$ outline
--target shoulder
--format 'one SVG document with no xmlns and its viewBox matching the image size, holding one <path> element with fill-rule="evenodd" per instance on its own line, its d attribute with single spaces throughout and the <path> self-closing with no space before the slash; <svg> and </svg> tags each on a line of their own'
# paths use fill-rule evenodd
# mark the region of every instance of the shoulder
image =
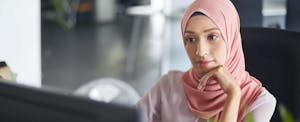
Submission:
<svg viewBox="0 0 300 122">
<path fill-rule="evenodd" d="M 161 85 L 166 85 L 170 86 L 168 85 L 173 84 L 175 83 L 176 84 L 181 81 L 181 78 L 184 72 L 176 70 L 172 70 L 170 71 L 161 77 L 158 82 L 160 82 Z"/>
<path fill-rule="evenodd" d="M 177 84 L 181 82 L 181 77 L 183 73 L 184 72 L 178 71 L 169 71 L 169 72 L 159 78 L 155 83 L 146 93 L 143 97 L 142 99 L 154 100 L 152 99 L 157 98 L 163 98 L 170 95 L 171 92 L 173 96 L 175 91 L 177 92 L 180 91 L 181 88 L 179 88 L 183 86 Z"/>
<path fill-rule="evenodd" d="M 168 79 L 172 80 L 177 79 L 175 80 L 180 79 L 181 79 L 182 76 L 184 72 L 176 70 L 172 70 L 167 73 Z"/>
<path fill-rule="evenodd" d="M 253 110 L 260 106 L 264 105 L 268 105 L 274 107 L 275 109 L 276 103 L 276 99 L 267 89 L 263 87 L 262 91 L 261 93 L 250 107 L 250 112 L 252 108 L 252 110 Z"/>
<path fill-rule="evenodd" d="M 160 94 L 162 98 L 164 96 L 169 96 L 170 92 L 173 95 L 178 92 L 180 93 L 182 90 L 183 89 L 181 83 L 181 78 L 183 74 L 183 72 L 179 71 L 171 70 L 173 71 L 170 71 L 164 75 L 160 77 L 160 79 L 155 82 L 154 86 L 152 86 L 150 90 L 146 93 L 150 94 L 153 93 Z"/>
<path fill-rule="evenodd" d="M 276 104 L 276 98 L 265 88 L 263 88 L 262 92 L 257 98 L 254 102 L 249 108 L 249 111 L 253 113 L 254 117 L 254 119 L 258 122 L 263 122 L 270 121 L 271 118 L 275 110 Z"/>
<path fill-rule="evenodd" d="M 165 74 L 160 77 L 147 92 L 147 93 L 155 91 L 159 91 L 161 92 L 167 90 L 171 88 L 175 85 L 178 86 L 178 82 L 179 83 L 181 82 L 181 78 L 183 74 L 183 72 L 182 71 L 172 70 L 170 71 L 169 71 Z"/>
</svg>

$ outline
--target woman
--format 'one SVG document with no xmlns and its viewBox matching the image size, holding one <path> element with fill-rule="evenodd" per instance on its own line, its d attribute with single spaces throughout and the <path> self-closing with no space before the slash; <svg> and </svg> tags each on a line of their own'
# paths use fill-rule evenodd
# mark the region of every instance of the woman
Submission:
<svg viewBox="0 0 300 122">
<path fill-rule="evenodd" d="M 240 23 L 238 13 L 230 0 L 195 0 L 188 8 L 184 14 L 181 26 L 182 34 L 186 51 L 193 66 L 191 69 L 185 72 L 175 71 L 171 71 L 162 77 L 139 102 L 138 106 L 143 107 L 146 113 L 145 117 L 147 122 L 203 122 L 209 120 L 224 122 L 243 122 L 247 113 L 251 112 L 256 122 L 265 122 L 270 121 L 276 105 L 276 100 L 273 95 L 263 88 L 260 82 L 249 74 L 245 69 L 244 56 L 241 43 L 240 28 Z"/>
</svg>

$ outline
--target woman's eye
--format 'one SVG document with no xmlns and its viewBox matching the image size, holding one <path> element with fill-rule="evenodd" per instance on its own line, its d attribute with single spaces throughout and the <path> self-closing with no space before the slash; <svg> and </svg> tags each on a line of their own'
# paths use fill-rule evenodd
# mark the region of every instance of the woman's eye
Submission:
<svg viewBox="0 0 300 122">
<path fill-rule="evenodd" d="M 218 38 L 218 36 L 213 34 L 208 36 L 208 40 L 217 40 Z"/>
<path fill-rule="evenodd" d="M 196 41 L 196 39 L 194 38 L 187 38 L 186 41 L 192 43 Z"/>
</svg>

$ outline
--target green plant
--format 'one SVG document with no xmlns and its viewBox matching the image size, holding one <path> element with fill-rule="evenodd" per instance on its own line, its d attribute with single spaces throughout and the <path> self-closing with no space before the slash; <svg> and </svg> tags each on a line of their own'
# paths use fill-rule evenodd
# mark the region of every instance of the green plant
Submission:
<svg viewBox="0 0 300 122">
<path fill-rule="evenodd" d="M 55 12 L 56 14 L 55 19 L 58 23 L 61 26 L 66 30 L 70 29 L 75 26 L 76 20 L 76 9 L 79 2 L 79 0 L 51 0 L 52 5 L 54 6 Z"/>
<path fill-rule="evenodd" d="M 255 122 L 254 119 L 253 114 L 251 112 L 247 114 L 245 118 L 245 122 Z"/>
<path fill-rule="evenodd" d="M 79 5 L 80 1 L 81 0 L 42 0 L 41 3 L 41 10 L 42 18 L 45 19 L 49 20 L 54 21 L 61 27 L 65 30 L 68 30 L 74 27 L 75 27 L 77 18 L 77 9 Z"/>
<path fill-rule="evenodd" d="M 280 104 L 278 110 L 279 108 L 279 111 L 282 122 L 295 122 L 295 121 L 292 115 L 283 104 Z"/>
</svg>

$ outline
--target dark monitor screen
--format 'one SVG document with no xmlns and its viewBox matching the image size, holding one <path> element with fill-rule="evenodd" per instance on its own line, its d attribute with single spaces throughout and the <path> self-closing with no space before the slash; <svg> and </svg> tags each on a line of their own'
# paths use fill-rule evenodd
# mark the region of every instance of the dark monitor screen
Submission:
<svg viewBox="0 0 300 122">
<path fill-rule="evenodd" d="M 27 122 L 138 122 L 140 119 L 138 110 L 134 108 L 112 104 L 99 102 L 70 95 L 61 94 L 47 90 L 20 85 L 8 83 L 0 79 L 0 122 L 14 122 L 18 121 Z"/>
</svg>

